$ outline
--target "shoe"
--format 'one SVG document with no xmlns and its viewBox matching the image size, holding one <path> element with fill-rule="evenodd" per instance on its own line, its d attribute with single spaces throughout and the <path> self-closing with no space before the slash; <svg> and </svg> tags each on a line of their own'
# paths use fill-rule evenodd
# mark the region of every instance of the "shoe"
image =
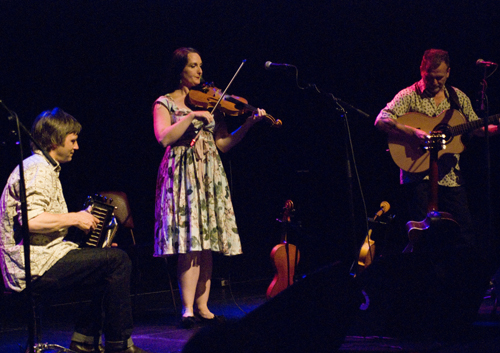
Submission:
<svg viewBox="0 0 500 353">
<path fill-rule="evenodd" d="M 210 319 L 205 318 L 198 314 L 198 318 L 202 324 L 208 324 L 212 325 L 213 324 L 217 325 L 218 324 L 222 324 L 226 322 L 226 318 L 222 315 L 214 315 L 214 317 Z"/>
<path fill-rule="evenodd" d="M 95 345 L 71 341 L 69 348 L 70 350 L 75 352 L 78 353 L 104 353 L 105 351 L 104 347 L 100 344 L 96 349 Z"/>
<path fill-rule="evenodd" d="M 196 323 L 196 318 L 193 316 L 190 316 L 186 317 L 182 317 L 180 325 L 180 327 L 186 329 L 190 329 L 194 327 Z"/>
<path fill-rule="evenodd" d="M 119 351 L 109 351 L 107 350 L 104 352 L 109 353 L 153 353 L 144 350 L 134 345 L 125 350 Z"/>
</svg>

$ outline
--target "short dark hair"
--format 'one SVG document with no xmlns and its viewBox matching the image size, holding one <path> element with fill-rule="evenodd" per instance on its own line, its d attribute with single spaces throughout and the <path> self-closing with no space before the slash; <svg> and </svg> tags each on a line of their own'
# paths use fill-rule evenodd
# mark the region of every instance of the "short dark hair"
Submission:
<svg viewBox="0 0 500 353">
<path fill-rule="evenodd" d="M 438 68 L 444 61 L 449 69 L 450 63 L 449 56 L 448 52 L 440 49 L 430 49 L 425 51 L 422 60 L 420 67 L 420 72 L 432 70 Z"/>
<path fill-rule="evenodd" d="M 197 53 L 199 56 L 199 52 L 195 49 L 190 47 L 182 47 L 175 50 L 172 57 L 168 74 L 167 81 L 167 91 L 171 92 L 175 90 L 179 87 L 180 75 L 184 69 L 188 62 L 188 55 L 191 53 Z"/>
<path fill-rule="evenodd" d="M 33 137 L 40 145 L 45 150 L 49 151 L 55 148 L 55 147 L 64 145 L 65 140 L 67 135 L 73 133 L 77 135 L 80 133 L 82 127 L 80 123 L 72 116 L 61 109 L 57 107 L 56 108 L 42 112 L 35 120 L 32 126 L 31 133 Z M 39 150 L 31 141 L 31 147 L 33 151 Z"/>
</svg>

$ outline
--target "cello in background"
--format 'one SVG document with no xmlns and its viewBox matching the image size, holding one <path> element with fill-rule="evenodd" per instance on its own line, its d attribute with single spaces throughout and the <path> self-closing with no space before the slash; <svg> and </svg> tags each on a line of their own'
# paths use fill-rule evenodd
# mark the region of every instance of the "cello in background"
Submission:
<svg viewBox="0 0 500 353">
<path fill-rule="evenodd" d="M 287 228 L 290 221 L 290 214 L 293 210 L 293 203 L 291 200 L 287 200 L 284 207 L 283 216 L 281 221 L 283 229 L 282 233 L 281 242 L 272 249 L 270 256 L 276 270 L 275 276 L 267 290 L 265 298 L 270 299 L 294 283 L 295 268 L 299 261 L 300 255 L 298 248 L 294 245 L 288 243 L 287 234 Z"/>
</svg>

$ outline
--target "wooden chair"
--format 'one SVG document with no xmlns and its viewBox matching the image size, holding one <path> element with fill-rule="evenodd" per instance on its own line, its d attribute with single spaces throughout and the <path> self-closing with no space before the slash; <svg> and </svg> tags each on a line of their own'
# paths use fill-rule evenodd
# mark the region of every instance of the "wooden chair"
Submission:
<svg viewBox="0 0 500 353">
<path fill-rule="evenodd" d="M 136 245 L 136 243 L 133 231 L 134 227 L 134 223 L 132 215 L 130 206 L 127 195 L 123 192 L 119 191 L 105 191 L 100 193 L 100 195 L 110 200 L 111 205 L 115 206 L 114 214 L 120 226 L 128 230 L 130 233 L 132 245 Z"/>
<path fill-rule="evenodd" d="M 100 195 L 110 200 L 110 203 L 116 207 L 114 213 L 120 227 L 127 229 L 130 233 L 131 238 L 132 246 L 135 247 L 136 243 L 133 231 L 134 227 L 134 223 L 129 202 L 127 195 L 123 192 L 119 191 L 104 191 L 100 193 Z M 177 309 L 175 296 L 173 291 L 173 287 L 171 277 L 169 272 L 167 271 L 172 300 L 175 312 Z M 136 270 L 136 275 L 140 278 L 141 275 L 138 269 L 138 258 L 137 253 L 134 249 L 132 261 L 135 266 Z"/>
</svg>

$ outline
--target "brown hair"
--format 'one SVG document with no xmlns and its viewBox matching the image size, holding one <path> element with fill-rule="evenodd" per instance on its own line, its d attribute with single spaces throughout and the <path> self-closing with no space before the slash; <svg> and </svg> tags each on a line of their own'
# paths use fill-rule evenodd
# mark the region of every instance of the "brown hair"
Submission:
<svg viewBox="0 0 500 353">
<path fill-rule="evenodd" d="M 40 145 L 45 150 L 49 151 L 55 148 L 55 147 L 64 145 L 65 140 L 67 135 L 73 133 L 77 135 L 80 133 L 82 127 L 80 123 L 72 116 L 61 109 L 56 107 L 52 110 L 42 112 L 35 120 L 32 126 L 31 133 L 33 137 Z M 31 147 L 33 151 L 38 149 L 31 141 Z"/>
<path fill-rule="evenodd" d="M 167 92 L 171 92 L 177 89 L 179 86 L 180 75 L 184 69 L 188 62 L 188 55 L 191 53 L 196 53 L 200 55 L 196 49 L 189 47 L 182 47 L 175 50 L 173 54 L 169 70 L 167 81 Z"/>
<path fill-rule="evenodd" d="M 442 62 L 446 62 L 445 63 L 449 69 L 450 62 L 448 52 L 440 49 L 430 49 L 425 51 L 422 60 L 420 67 L 420 72 L 422 72 L 436 69 L 440 66 Z"/>
</svg>

